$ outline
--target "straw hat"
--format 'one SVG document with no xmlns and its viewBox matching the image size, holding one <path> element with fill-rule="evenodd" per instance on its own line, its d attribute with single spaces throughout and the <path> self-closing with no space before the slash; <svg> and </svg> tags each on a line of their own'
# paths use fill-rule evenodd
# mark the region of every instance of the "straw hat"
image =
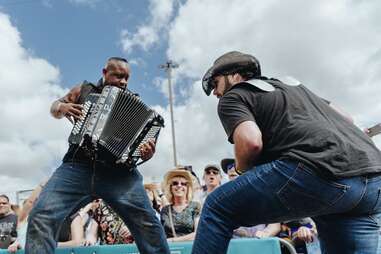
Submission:
<svg viewBox="0 0 381 254">
<path fill-rule="evenodd" d="M 170 191 L 170 180 L 175 177 L 183 177 L 187 180 L 188 184 L 188 190 L 191 192 L 187 193 L 188 202 L 189 200 L 190 202 L 192 198 L 193 184 L 192 177 L 189 171 L 180 169 L 174 169 L 167 172 L 164 177 L 163 185 L 165 192 L 165 194 L 169 202 L 173 202 L 170 200 L 172 199 L 172 195 Z"/>
</svg>

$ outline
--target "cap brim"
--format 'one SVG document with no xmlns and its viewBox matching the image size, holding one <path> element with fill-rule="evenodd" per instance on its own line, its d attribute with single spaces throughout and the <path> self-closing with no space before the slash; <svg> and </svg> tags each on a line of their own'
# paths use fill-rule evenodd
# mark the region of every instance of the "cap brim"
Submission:
<svg viewBox="0 0 381 254">
<path fill-rule="evenodd" d="M 213 67 L 212 67 L 208 69 L 208 70 L 205 74 L 202 80 L 202 87 L 207 96 L 209 96 L 211 93 L 213 89 L 213 88 L 210 82 L 212 81 L 211 78 L 212 80 Z"/>
</svg>

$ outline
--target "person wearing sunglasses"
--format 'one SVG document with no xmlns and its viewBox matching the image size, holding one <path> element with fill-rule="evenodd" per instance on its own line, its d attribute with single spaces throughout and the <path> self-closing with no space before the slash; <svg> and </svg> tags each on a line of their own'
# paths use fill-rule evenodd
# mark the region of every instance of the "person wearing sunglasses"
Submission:
<svg viewBox="0 0 381 254">
<path fill-rule="evenodd" d="M 205 185 L 204 184 L 204 189 L 202 197 L 202 205 L 204 202 L 208 195 L 221 185 L 222 178 L 221 171 L 218 165 L 210 164 L 205 166 L 204 171 L 203 178 Z"/>
<path fill-rule="evenodd" d="M 198 202 L 192 201 L 193 195 L 193 186 L 192 177 L 188 170 L 175 169 L 167 172 L 167 173 L 164 177 L 163 187 L 166 198 L 170 204 L 162 208 L 160 216 L 161 216 L 161 222 L 163 226 L 169 242 L 182 241 L 190 241 L 194 239 L 200 213 L 200 205 Z"/>
</svg>

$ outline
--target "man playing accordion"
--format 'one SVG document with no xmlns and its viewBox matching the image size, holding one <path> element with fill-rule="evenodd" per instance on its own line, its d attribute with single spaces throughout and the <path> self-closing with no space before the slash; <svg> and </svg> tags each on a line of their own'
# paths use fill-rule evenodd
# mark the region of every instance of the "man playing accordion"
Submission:
<svg viewBox="0 0 381 254">
<path fill-rule="evenodd" d="M 126 169 L 117 164 L 96 159 L 78 145 L 70 144 L 69 148 L 63 159 L 63 163 L 56 170 L 46 185 L 30 215 L 25 253 L 52 254 L 57 246 L 55 237 L 58 233 L 63 220 L 78 208 L 98 198 L 102 198 L 124 221 L 134 236 L 140 253 L 169 253 L 168 247 L 162 227 L 151 206 L 142 183 L 142 176 L 135 167 Z M 123 89 L 127 88 L 130 72 L 130 68 L 126 59 L 118 57 L 110 57 L 102 71 L 103 75 L 96 85 L 85 81 L 81 84 L 72 88 L 68 94 L 54 102 L 51 107 L 51 114 L 58 119 L 65 117 L 73 123 L 82 117 L 82 105 L 89 94 L 100 93 L 106 85 L 113 86 Z M 155 152 L 155 143 L 150 140 L 140 147 L 141 160 L 149 160 Z"/>
</svg>

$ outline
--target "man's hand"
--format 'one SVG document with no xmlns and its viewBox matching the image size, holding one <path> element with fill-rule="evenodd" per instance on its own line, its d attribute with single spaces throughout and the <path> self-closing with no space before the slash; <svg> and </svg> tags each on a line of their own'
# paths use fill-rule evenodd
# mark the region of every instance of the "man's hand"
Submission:
<svg viewBox="0 0 381 254">
<path fill-rule="evenodd" d="M 58 107 L 59 107 L 58 109 L 62 115 L 63 115 L 67 118 L 68 118 L 73 124 L 74 120 L 78 120 L 80 119 L 82 115 L 82 111 L 83 107 L 81 104 L 69 103 L 60 102 Z"/>
<path fill-rule="evenodd" d="M 234 230 L 234 234 L 241 237 L 249 237 L 249 235 L 245 229 L 241 228 L 238 228 Z"/>
<path fill-rule="evenodd" d="M 270 233 L 266 231 L 258 230 L 255 234 L 256 237 L 261 238 L 265 238 L 270 237 Z"/>
<path fill-rule="evenodd" d="M 15 242 L 8 246 L 8 252 L 11 253 L 16 253 L 18 249 L 22 248 L 21 247 L 17 240 Z"/>
<path fill-rule="evenodd" d="M 307 243 L 311 243 L 313 241 L 313 237 L 314 233 L 313 230 L 307 227 L 301 226 L 297 231 L 295 234 L 296 238 L 303 241 Z"/>
<path fill-rule="evenodd" d="M 141 157 L 143 161 L 148 160 L 152 157 L 155 152 L 155 144 L 153 140 L 147 140 L 149 141 L 141 145 L 139 149 L 140 149 Z"/>
</svg>

